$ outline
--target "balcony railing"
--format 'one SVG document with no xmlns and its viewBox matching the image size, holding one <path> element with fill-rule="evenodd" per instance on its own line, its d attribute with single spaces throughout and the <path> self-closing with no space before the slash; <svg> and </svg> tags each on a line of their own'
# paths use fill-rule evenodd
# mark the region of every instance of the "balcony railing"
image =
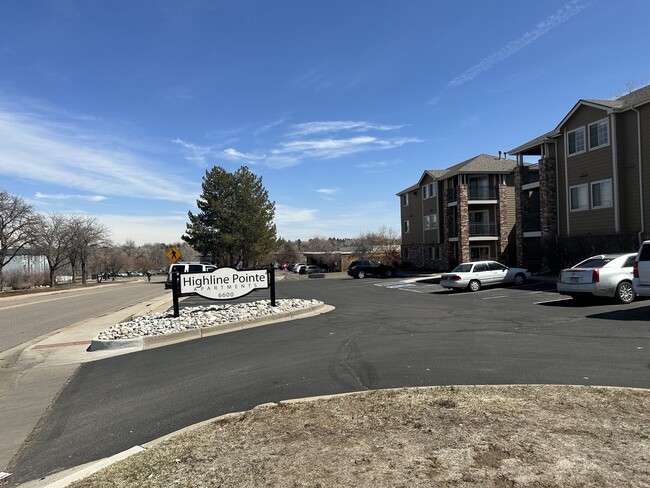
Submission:
<svg viewBox="0 0 650 488">
<path fill-rule="evenodd" d="M 491 187 L 487 188 L 468 188 L 468 200 L 472 201 L 483 200 L 497 200 L 499 195 L 498 187 Z M 452 189 L 447 189 L 447 202 L 449 203 L 458 202 L 458 191 L 456 187 Z"/>
<path fill-rule="evenodd" d="M 496 223 L 469 223 L 469 237 L 486 237 L 484 236 L 494 237 L 498 236 L 498 227 Z M 457 226 L 453 226 L 448 229 L 448 238 L 455 238 L 459 237 L 459 230 Z"/>
<path fill-rule="evenodd" d="M 469 223 L 469 236 L 497 236 L 497 223 Z"/>
<path fill-rule="evenodd" d="M 468 195 L 469 200 L 498 200 L 498 187 L 490 187 L 488 188 L 469 188 Z"/>
</svg>

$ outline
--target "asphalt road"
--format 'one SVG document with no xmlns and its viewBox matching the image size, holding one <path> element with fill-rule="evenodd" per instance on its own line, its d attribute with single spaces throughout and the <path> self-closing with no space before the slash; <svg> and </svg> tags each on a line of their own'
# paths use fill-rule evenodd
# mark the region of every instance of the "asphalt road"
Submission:
<svg viewBox="0 0 650 488">
<path fill-rule="evenodd" d="M 150 283 L 145 280 L 107 282 L 100 284 L 91 284 L 87 287 L 81 287 L 42 293 L 37 293 L 13 296 L 6 294 L 0 295 L 0 352 L 6 351 L 16 346 L 66 326 L 94 317 L 100 316 L 158 296 L 163 292 L 163 277 L 154 277 Z"/>
<path fill-rule="evenodd" d="M 186 426 L 228 412 L 248 409 L 258 404 L 292 398 L 370 389 L 431 385 L 532 383 L 610 385 L 650 388 L 650 327 L 650 301 L 641 301 L 625 306 L 609 301 L 580 305 L 556 295 L 553 284 L 535 284 L 518 288 L 488 288 L 477 293 L 454 293 L 441 289 L 435 282 L 405 283 L 398 279 L 389 280 L 353 278 L 278 282 L 277 297 L 317 298 L 337 308 L 328 314 L 192 341 L 82 365 L 43 419 L 26 448 L 17 456 L 12 482 L 18 483 L 120 452 Z M 181 306 L 206 302 L 202 299 L 190 299 Z M 257 291 L 253 297 L 267 298 L 267 294 Z"/>
</svg>

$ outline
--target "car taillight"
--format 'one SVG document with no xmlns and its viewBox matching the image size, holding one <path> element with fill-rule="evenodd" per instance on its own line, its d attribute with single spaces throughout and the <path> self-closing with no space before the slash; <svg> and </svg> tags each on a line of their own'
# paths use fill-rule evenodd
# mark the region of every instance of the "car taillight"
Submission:
<svg viewBox="0 0 650 488">
<path fill-rule="evenodd" d="M 635 278 L 639 278 L 638 269 L 638 261 L 635 260 L 633 264 L 633 277 Z"/>
<path fill-rule="evenodd" d="M 593 271 L 592 276 L 592 283 L 598 283 L 599 281 L 599 268 L 595 268 Z"/>
<path fill-rule="evenodd" d="M 457 281 L 461 279 L 461 277 L 457 275 L 451 275 L 446 278 L 453 281 Z"/>
</svg>

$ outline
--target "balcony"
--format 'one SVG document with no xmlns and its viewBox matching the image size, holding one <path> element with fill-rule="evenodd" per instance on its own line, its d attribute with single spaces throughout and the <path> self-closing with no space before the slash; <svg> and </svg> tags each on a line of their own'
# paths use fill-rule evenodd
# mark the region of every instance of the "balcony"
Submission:
<svg viewBox="0 0 650 488">
<path fill-rule="evenodd" d="M 498 236 L 497 227 L 497 223 L 491 222 L 493 223 L 469 223 L 469 237 L 494 236 Z"/>
<path fill-rule="evenodd" d="M 486 188 L 484 187 L 482 188 L 469 188 L 468 193 L 468 198 L 470 201 L 485 200 L 498 200 L 498 187 L 491 187 Z"/>
<path fill-rule="evenodd" d="M 498 187 L 494 187 L 468 188 L 468 193 L 467 193 L 469 201 L 481 201 L 498 200 L 499 196 Z M 452 189 L 447 189 L 447 203 L 453 203 L 458 201 L 458 188 Z"/>
</svg>

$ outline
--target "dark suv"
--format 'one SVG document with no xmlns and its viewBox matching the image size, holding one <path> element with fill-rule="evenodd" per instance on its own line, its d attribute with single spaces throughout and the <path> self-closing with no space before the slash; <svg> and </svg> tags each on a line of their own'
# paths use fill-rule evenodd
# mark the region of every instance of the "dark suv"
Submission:
<svg viewBox="0 0 650 488">
<path fill-rule="evenodd" d="M 387 265 L 375 260 L 357 260 L 359 261 L 354 261 L 348 266 L 347 274 L 356 279 L 362 279 L 369 275 L 373 275 L 385 277 L 391 277 L 395 275 L 396 271 L 395 267 Z"/>
</svg>

